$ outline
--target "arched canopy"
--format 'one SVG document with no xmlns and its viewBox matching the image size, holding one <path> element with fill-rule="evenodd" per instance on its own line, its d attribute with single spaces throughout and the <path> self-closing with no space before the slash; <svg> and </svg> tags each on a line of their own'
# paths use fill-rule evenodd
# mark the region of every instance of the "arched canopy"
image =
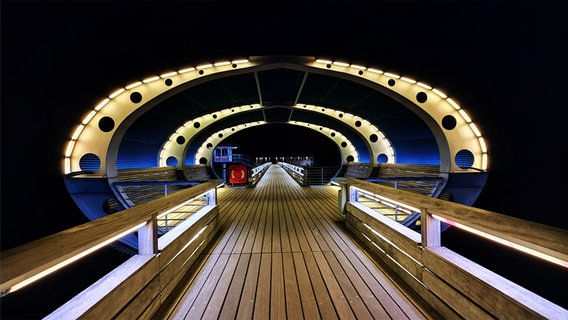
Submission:
<svg viewBox="0 0 568 320">
<path fill-rule="evenodd" d="M 193 127 L 195 132 L 185 139 L 194 141 L 200 146 L 214 132 L 246 123 L 261 121 L 265 123 L 310 123 L 341 132 L 351 143 L 359 155 L 369 155 L 364 160 L 375 164 L 378 153 L 390 153 L 392 161 L 403 163 L 439 163 L 442 171 L 464 172 L 470 167 L 486 170 L 488 166 L 487 150 L 481 133 L 462 108 L 444 92 L 424 81 L 383 71 L 374 67 L 310 57 L 284 56 L 258 56 L 245 59 L 218 62 L 167 72 L 140 80 L 118 89 L 105 98 L 86 116 L 73 134 L 65 151 L 64 172 L 69 173 L 84 170 L 85 159 L 96 159 L 100 164 L 96 174 L 113 177 L 119 168 L 159 166 L 168 141 L 179 138 L 175 135 L 189 120 L 215 114 L 220 115 L 226 110 L 249 107 L 247 111 L 224 117 L 205 130 Z M 186 146 L 184 152 L 199 152 Z"/>
</svg>

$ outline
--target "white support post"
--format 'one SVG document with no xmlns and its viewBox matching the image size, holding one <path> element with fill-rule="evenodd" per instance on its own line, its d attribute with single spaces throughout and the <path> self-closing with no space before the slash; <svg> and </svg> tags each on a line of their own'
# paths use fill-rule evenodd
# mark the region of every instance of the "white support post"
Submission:
<svg viewBox="0 0 568 320">
<path fill-rule="evenodd" d="M 217 203 L 217 188 L 215 187 L 207 192 L 206 195 L 206 199 L 207 205 L 216 205 Z"/>
<path fill-rule="evenodd" d="M 348 198 L 347 196 L 348 194 L 349 185 L 346 183 L 340 183 L 340 189 L 338 192 L 338 210 L 340 214 L 345 214 L 345 209 Z"/>
<path fill-rule="evenodd" d="M 138 229 L 138 255 L 150 255 L 158 253 L 157 226 L 157 215 L 154 214 L 150 220 L 145 223 L 142 227 Z"/>
<path fill-rule="evenodd" d="M 348 186 L 349 190 L 349 193 L 348 202 L 358 202 L 358 191 L 354 188 Z"/>
<path fill-rule="evenodd" d="M 441 247 L 441 222 L 428 213 L 427 209 L 423 208 L 421 210 L 421 229 L 422 245 L 424 248 L 429 247 Z"/>
</svg>

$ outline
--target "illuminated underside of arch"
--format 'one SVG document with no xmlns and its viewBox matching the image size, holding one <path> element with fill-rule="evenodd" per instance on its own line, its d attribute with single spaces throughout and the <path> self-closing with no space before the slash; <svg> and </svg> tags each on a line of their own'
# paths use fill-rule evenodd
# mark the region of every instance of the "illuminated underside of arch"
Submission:
<svg viewBox="0 0 568 320">
<path fill-rule="evenodd" d="M 121 139 L 130 125 L 142 114 L 164 99 L 184 89 L 197 84 L 231 75 L 254 71 L 259 71 L 285 67 L 290 69 L 335 76 L 366 85 L 392 97 L 419 115 L 431 129 L 436 139 L 440 153 L 440 170 L 448 172 L 467 172 L 472 169 L 462 168 L 457 165 L 455 159 L 457 154 L 465 150 L 473 155 L 472 167 L 485 171 L 488 167 L 487 147 L 479 130 L 464 110 L 441 90 L 423 82 L 374 68 L 336 61 L 304 57 L 282 62 L 266 62 L 261 56 L 249 59 L 224 61 L 168 72 L 141 80 L 118 89 L 105 98 L 89 112 L 75 130 L 65 149 L 63 168 L 65 174 L 81 171 L 80 160 L 89 153 L 99 158 L 101 165 L 97 175 L 112 177 L 116 175 L 116 158 Z M 449 121 L 452 125 L 446 126 Z"/>
</svg>

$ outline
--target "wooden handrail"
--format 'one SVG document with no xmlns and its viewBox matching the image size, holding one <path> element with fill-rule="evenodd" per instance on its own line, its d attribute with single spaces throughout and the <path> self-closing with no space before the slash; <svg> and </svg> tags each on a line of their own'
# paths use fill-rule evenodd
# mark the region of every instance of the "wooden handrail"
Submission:
<svg viewBox="0 0 568 320">
<path fill-rule="evenodd" d="M 343 181 L 351 187 L 355 187 L 399 202 L 416 208 L 431 215 L 437 216 L 517 245 L 555 258 L 564 261 L 568 266 L 568 231 L 566 230 L 486 210 L 421 195 L 403 190 L 399 190 L 353 178 L 348 178 Z"/>
<path fill-rule="evenodd" d="M 132 208 L 109 215 L 104 217 L 22 245 L 1 253 L 2 258 L 0 262 L 0 292 L 4 295 L 10 292 L 12 287 L 22 282 L 38 276 L 61 264 L 65 264 L 75 258 L 84 256 L 86 252 L 92 251 L 121 235 L 135 230 L 183 201 L 195 198 L 222 184 L 221 180 L 211 180 L 155 201 L 144 203 Z"/>
</svg>

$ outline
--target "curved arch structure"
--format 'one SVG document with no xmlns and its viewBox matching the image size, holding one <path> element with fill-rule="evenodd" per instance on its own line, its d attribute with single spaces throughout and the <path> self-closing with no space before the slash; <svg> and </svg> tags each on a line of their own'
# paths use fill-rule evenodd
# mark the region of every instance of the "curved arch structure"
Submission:
<svg viewBox="0 0 568 320">
<path fill-rule="evenodd" d="M 100 168 L 95 175 L 113 177 L 117 174 L 117 155 L 122 138 L 129 127 L 140 116 L 162 101 L 188 88 L 213 80 L 233 75 L 259 72 L 281 68 L 334 77 L 358 83 L 385 94 L 411 110 L 422 119 L 432 132 L 439 150 L 441 172 L 466 172 L 473 169 L 465 168 L 456 163 L 456 158 L 465 151 L 472 157 L 469 167 L 484 171 L 488 168 L 487 146 L 479 130 L 462 108 L 442 91 L 423 82 L 374 68 L 336 61 L 303 57 L 280 57 L 276 60 L 263 56 L 237 60 L 220 62 L 182 69 L 147 78 L 118 89 L 105 98 L 86 115 L 73 134 L 65 149 L 64 166 L 64 174 L 82 171 L 81 160 L 85 155 L 94 155 L 100 160 Z M 371 123 L 364 122 L 364 137 L 370 137 L 370 130 L 379 130 Z M 349 115 L 339 120 L 353 128 L 355 118 Z M 373 158 L 372 162 L 376 161 L 376 150 L 372 149 Z M 264 105 L 262 99 L 256 108 L 260 108 Z M 394 150 L 390 153 L 394 156 Z M 332 114 L 324 111 L 328 115 Z"/>
<path fill-rule="evenodd" d="M 231 135 L 240 131 L 254 126 L 265 125 L 267 122 L 256 122 L 252 123 L 243 124 L 218 131 L 208 137 L 198 150 L 193 159 L 195 164 L 207 164 L 211 162 L 212 153 L 216 146 L 220 144 L 225 139 Z M 289 124 L 301 126 L 317 131 L 320 135 L 321 133 L 330 139 L 336 144 L 341 155 L 341 160 L 346 161 L 348 156 L 354 157 L 352 161 L 357 162 L 359 161 L 357 150 L 353 145 L 344 135 L 329 128 L 302 122 L 294 121 Z"/>
<path fill-rule="evenodd" d="M 251 104 L 224 109 L 213 113 L 204 115 L 188 121 L 182 126 L 176 129 L 164 144 L 159 154 L 159 166 L 167 166 L 170 159 L 175 159 L 178 169 L 182 168 L 186 157 L 192 159 L 192 164 L 206 164 L 211 163 L 212 150 L 224 139 L 230 135 L 251 126 L 263 124 L 267 122 L 251 122 L 247 124 L 242 124 L 221 130 L 210 136 L 193 156 L 186 156 L 189 144 L 199 132 L 216 122 L 220 121 L 229 116 L 244 112 L 253 111 L 262 107 L 258 104 Z M 383 133 L 367 120 L 355 115 L 324 107 L 304 104 L 292 106 L 294 107 L 322 113 L 335 118 L 339 121 L 343 121 L 351 126 L 354 130 L 367 139 L 368 147 L 371 151 L 373 164 L 378 163 L 377 158 L 383 154 L 389 162 L 394 163 L 395 156 L 393 148 Z M 312 129 L 319 128 L 319 132 L 329 138 L 336 143 L 341 154 L 341 159 L 347 162 L 347 157 L 351 156 L 353 162 L 359 162 L 358 152 L 349 139 L 339 132 L 330 128 L 300 121 L 289 121 L 288 124 L 297 124 Z"/>
</svg>

